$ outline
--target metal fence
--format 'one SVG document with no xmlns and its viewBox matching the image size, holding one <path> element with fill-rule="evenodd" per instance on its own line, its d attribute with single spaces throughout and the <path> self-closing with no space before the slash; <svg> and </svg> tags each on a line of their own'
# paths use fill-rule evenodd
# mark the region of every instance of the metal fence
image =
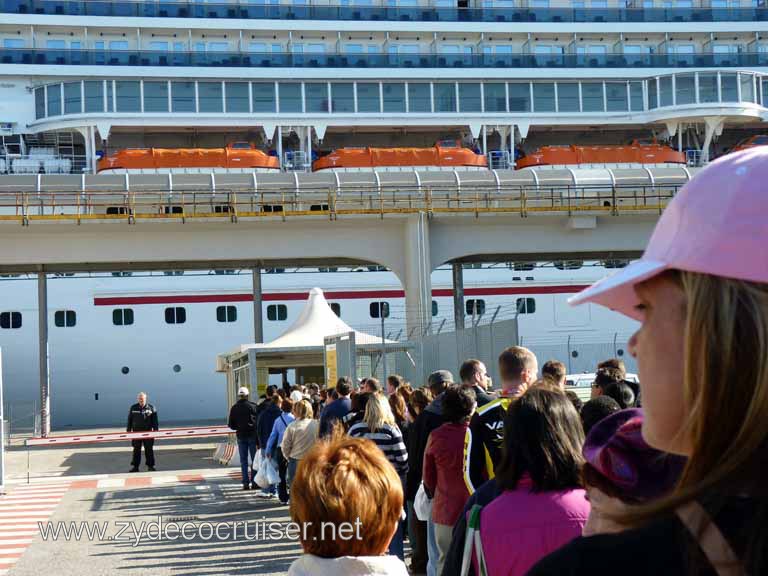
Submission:
<svg viewBox="0 0 768 576">
<path fill-rule="evenodd" d="M 378 357 L 358 357 L 357 377 L 373 375 L 381 380 L 388 374 L 396 373 L 401 375 L 416 387 L 423 385 L 431 372 L 441 369 L 449 370 L 458 380 L 458 370 L 464 360 L 474 358 L 484 362 L 496 388 L 500 387 L 500 376 L 498 372 L 498 356 L 509 346 L 520 345 L 531 349 L 538 358 L 540 367 L 548 360 L 559 360 L 565 364 L 569 375 L 595 371 L 597 363 L 610 358 L 624 359 L 628 372 L 636 372 L 636 361 L 628 354 L 626 344 L 630 334 L 616 333 L 566 333 L 543 336 L 525 336 L 516 318 L 488 321 L 460 330 L 441 331 L 435 330 L 423 336 L 402 341 L 402 348 Z M 387 341 L 406 333 L 388 328 L 385 334 Z"/>
</svg>

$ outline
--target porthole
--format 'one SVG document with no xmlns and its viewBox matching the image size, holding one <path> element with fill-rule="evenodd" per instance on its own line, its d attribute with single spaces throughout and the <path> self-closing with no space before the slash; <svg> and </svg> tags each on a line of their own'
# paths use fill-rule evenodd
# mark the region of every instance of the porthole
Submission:
<svg viewBox="0 0 768 576">
<path fill-rule="evenodd" d="M 129 367 L 125 366 L 124 365 L 121 369 L 122 374 L 126 375 L 129 374 L 130 370 Z"/>
<path fill-rule="evenodd" d="M 619 349 L 616 351 L 616 355 L 619 357 L 622 357 L 624 354 L 625 353 L 623 349 Z"/>
<path fill-rule="evenodd" d="M 176 373 L 182 372 L 181 371 L 181 367 L 179 364 L 175 364 L 173 367 L 173 371 Z"/>
<path fill-rule="evenodd" d="M 579 355 L 578 351 L 577 350 L 573 350 L 571 353 L 571 355 L 573 358 L 577 358 Z"/>
</svg>

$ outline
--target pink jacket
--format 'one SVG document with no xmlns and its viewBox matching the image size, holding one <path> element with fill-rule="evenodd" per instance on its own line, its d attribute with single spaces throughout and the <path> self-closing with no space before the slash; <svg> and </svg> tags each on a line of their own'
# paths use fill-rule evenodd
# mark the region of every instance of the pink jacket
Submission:
<svg viewBox="0 0 768 576">
<path fill-rule="evenodd" d="M 525 476 L 515 490 L 505 491 L 481 511 L 480 524 L 481 539 L 489 575 L 523 575 L 539 560 L 581 534 L 582 529 L 588 518 L 590 507 L 584 490 L 580 489 L 535 493 L 530 491 L 531 481 Z"/>
</svg>

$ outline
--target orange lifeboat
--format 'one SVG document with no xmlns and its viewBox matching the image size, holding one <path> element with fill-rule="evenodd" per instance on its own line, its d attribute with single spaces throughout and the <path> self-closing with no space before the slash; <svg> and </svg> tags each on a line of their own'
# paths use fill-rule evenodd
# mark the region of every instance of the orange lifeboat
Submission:
<svg viewBox="0 0 768 576">
<path fill-rule="evenodd" d="M 487 159 L 484 155 L 478 154 L 469 149 L 461 147 L 459 143 L 451 144 L 438 143 L 432 148 L 344 148 L 335 150 L 329 154 L 313 162 L 313 171 L 336 168 L 368 168 L 432 166 L 445 167 L 487 167 Z"/>
<path fill-rule="evenodd" d="M 768 145 L 768 135 L 757 135 L 745 139 L 736 144 L 732 150 L 734 152 L 751 148 L 758 146 Z"/>
<path fill-rule="evenodd" d="M 629 163 L 651 164 L 668 163 L 686 163 L 685 154 L 667 146 L 654 143 L 642 143 L 636 140 L 626 146 L 545 146 L 517 160 L 515 165 L 517 169 L 535 166 L 552 165 L 608 164 Z"/>
<path fill-rule="evenodd" d="M 246 168 L 279 169 L 279 162 L 277 157 L 270 156 L 258 149 L 252 144 L 245 142 L 231 143 L 225 148 L 206 149 L 202 148 L 186 149 L 171 149 L 157 148 L 120 150 L 101 159 L 98 163 L 98 172 L 110 170 L 196 168 Z"/>
</svg>

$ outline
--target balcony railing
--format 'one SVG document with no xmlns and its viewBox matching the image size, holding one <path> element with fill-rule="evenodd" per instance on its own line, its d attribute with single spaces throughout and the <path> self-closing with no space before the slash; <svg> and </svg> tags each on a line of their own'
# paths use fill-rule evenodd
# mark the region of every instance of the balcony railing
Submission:
<svg viewBox="0 0 768 576">
<path fill-rule="evenodd" d="M 187 52 L 111 50 L 23 49 L 0 48 L 0 64 L 47 65 L 163 66 L 170 67 L 301 68 L 628 68 L 745 67 L 768 66 L 768 53 L 712 54 L 679 55 L 673 54 L 610 54 L 596 55 L 568 54 L 558 55 L 524 54 L 491 55 L 487 54 L 459 55 L 429 54 L 341 54 L 337 53 L 315 54 L 226 52 Z"/>
<path fill-rule="evenodd" d="M 631 23 L 656 22 L 747 22 L 768 20 L 768 11 L 765 7 L 743 8 L 713 8 L 707 7 L 685 8 L 458 8 L 437 7 L 428 5 L 415 7 L 353 6 L 313 6 L 240 4 L 236 3 L 178 2 L 137 2 L 42 0 L 0 0 L 0 12 L 10 13 L 83 16 L 116 17 L 203 18 L 299 20 L 389 21 L 502 22 L 580 23 L 621 22 Z"/>
</svg>

